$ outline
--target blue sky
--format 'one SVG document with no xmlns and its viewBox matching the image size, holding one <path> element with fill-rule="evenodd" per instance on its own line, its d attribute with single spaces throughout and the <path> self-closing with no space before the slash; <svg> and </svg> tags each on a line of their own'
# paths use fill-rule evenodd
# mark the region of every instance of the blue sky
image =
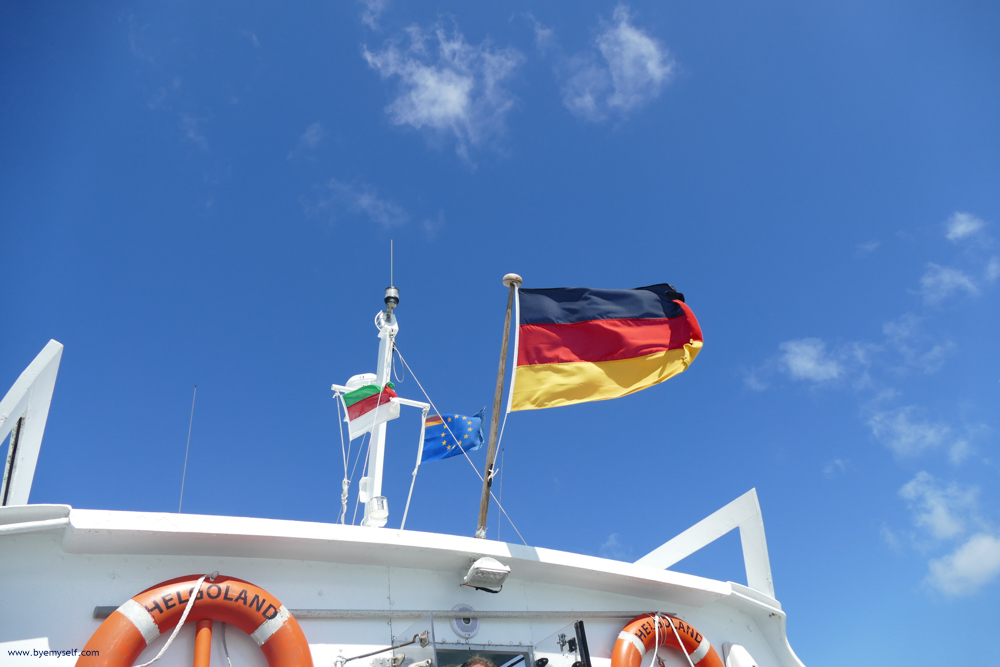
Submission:
<svg viewBox="0 0 1000 667">
<path fill-rule="evenodd" d="M 7 300 L 0 344 L 0 377 L 9 385 L 51 337 L 66 347 L 31 499 L 89 508 L 176 511 L 193 384 L 198 388 L 184 511 L 329 521 L 337 517 L 343 467 L 330 384 L 374 369 L 377 341 L 372 322 L 389 279 L 388 246 L 394 238 L 400 349 L 441 411 L 473 414 L 492 401 L 506 293 L 499 279 L 516 270 L 528 286 L 625 288 L 667 281 L 685 293 L 705 332 L 705 349 L 687 374 L 620 400 L 511 415 L 504 438 L 503 503 L 530 544 L 633 560 L 754 486 L 764 513 L 777 595 L 788 612 L 790 642 L 807 665 L 959 662 L 980 655 L 980 642 L 928 641 L 928 619 L 945 619 L 970 639 L 993 636 L 1000 571 L 998 427 L 1000 291 L 1000 8 L 977 2 L 433 3 L 370 0 L 366 3 L 203 3 L 5 4 L 0 19 L 0 211 L 4 242 L 0 278 Z M 422 467 L 407 527 L 460 534 L 475 530 L 480 482 L 460 457 Z M 398 525 L 413 464 L 419 421 L 413 410 L 391 424 L 386 479 L 392 525 Z M 732 534 L 681 564 L 681 569 L 719 579 L 744 580 L 737 536 Z M 408 373 L 399 394 L 423 397 Z"/>
</svg>

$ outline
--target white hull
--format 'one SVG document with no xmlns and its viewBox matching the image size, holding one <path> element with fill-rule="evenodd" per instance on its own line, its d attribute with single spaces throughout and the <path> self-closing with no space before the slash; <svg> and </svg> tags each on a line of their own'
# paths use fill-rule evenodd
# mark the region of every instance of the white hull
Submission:
<svg viewBox="0 0 1000 667">
<path fill-rule="evenodd" d="M 11 657 L 7 651 L 81 649 L 102 621 L 94 618 L 95 607 L 115 607 L 151 585 L 183 575 L 218 572 L 253 582 L 279 598 L 301 622 L 317 667 L 332 667 L 338 656 L 349 657 L 387 647 L 430 620 L 427 612 L 447 611 L 462 603 L 484 613 L 477 635 L 463 640 L 440 613 L 433 626 L 440 667 L 448 667 L 446 649 L 504 647 L 533 655 L 550 648 L 552 636 L 577 620 L 584 619 L 593 667 L 610 667 L 611 649 L 621 629 L 634 612 L 671 612 L 700 630 L 721 654 L 724 641 L 743 645 L 762 667 L 801 667 L 785 637 L 785 615 L 777 601 L 745 586 L 640 565 L 480 539 L 408 531 L 277 520 L 178 514 L 80 510 L 58 505 L 0 507 L 0 561 L 3 565 L 0 620 L 0 665 L 74 665 L 75 657 Z M 499 595 L 459 586 L 472 561 L 482 556 L 494 557 L 512 570 Z M 235 667 L 265 666 L 258 647 L 240 630 L 230 629 L 226 637 Z M 193 628 L 185 628 L 158 666 L 189 666 L 193 656 Z M 681 652 L 662 648 L 657 652 L 665 667 L 688 664 Z M 217 623 L 212 658 L 213 665 L 225 665 Z M 347 667 L 368 667 L 393 654 L 388 653 L 347 663 Z M 139 659 L 150 660 L 165 640 L 163 635 Z M 423 655 L 403 647 L 405 667 Z"/>
</svg>

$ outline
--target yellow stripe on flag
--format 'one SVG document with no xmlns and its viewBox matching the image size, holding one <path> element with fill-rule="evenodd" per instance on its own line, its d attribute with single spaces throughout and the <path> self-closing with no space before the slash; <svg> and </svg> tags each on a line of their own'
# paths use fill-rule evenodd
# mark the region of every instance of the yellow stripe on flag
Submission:
<svg viewBox="0 0 1000 667">
<path fill-rule="evenodd" d="M 428 418 L 425 422 L 425 426 L 434 426 L 442 424 L 443 422 L 442 418 L 437 416 L 433 416 Z"/>
<path fill-rule="evenodd" d="M 660 383 L 686 370 L 702 349 L 702 341 L 692 341 L 679 349 L 669 350 L 631 359 L 599 362 L 578 362 L 517 366 L 511 407 L 511 411 L 547 408 L 621 397 Z"/>
</svg>

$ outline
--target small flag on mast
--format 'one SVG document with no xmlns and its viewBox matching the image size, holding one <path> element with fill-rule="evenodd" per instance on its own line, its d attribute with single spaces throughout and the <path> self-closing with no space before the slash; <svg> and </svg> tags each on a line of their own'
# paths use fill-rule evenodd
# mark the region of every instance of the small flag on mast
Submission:
<svg viewBox="0 0 1000 667">
<path fill-rule="evenodd" d="M 519 289 L 516 363 L 508 411 L 546 408 L 619 397 L 650 387 L 686 370 L 700 352 L 703 342 L 701 329 L 693 313 L 684 302 L 684 296 L 667 283 L 628 290 L 607 290 L 584 288 Z"/>
<path fill-rule="evenodd" d="M 392 382 L 388 382 L 381 392 L 378 384 L 370 384 L 344 394 L 343 398 L 347 413 L 345 419 L 348 423 L 351 441 L 367 432 L 377 425 L 399 417 L 400 411 L 400 405 Z"/>
<path fill-rule="evenodd" d="M 425 435 L 421 462 L 441 460 L 459 455 L 464 451 L 468 453 L 479 449 L 484 441 L 483 426 L 485 407 L 472 417 L 455 414 L 429 416 L 425 422 Z M 456 443 L 461 442 L 461 449 Z"/>
</svg>

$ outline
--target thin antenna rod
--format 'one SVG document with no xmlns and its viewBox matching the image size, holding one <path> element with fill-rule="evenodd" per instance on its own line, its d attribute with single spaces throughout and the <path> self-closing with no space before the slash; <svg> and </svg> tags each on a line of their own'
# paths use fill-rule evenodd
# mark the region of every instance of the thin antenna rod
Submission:
<svg viewBox="0 0 1000 667">
<path fill-rule="evenodd" d="M 185 454 L 184 466 L 182 476 L 182 480 L 178 513 L 181 513 L 185 480 L 186 476 L 186 468 L 188 460 L 191 433 L 193 424 L 193 418 L 197 389 L 197 385 L 194 385 L 194 389 L 192 401 L 191 413 L 189 423 L 189 429 Z"/>
<path fill-rule="evenodd" d="M 393 240 L 391 237 L 390 242 L 390 286 L 394 286 L 393 277 Z"/>
</svg>

